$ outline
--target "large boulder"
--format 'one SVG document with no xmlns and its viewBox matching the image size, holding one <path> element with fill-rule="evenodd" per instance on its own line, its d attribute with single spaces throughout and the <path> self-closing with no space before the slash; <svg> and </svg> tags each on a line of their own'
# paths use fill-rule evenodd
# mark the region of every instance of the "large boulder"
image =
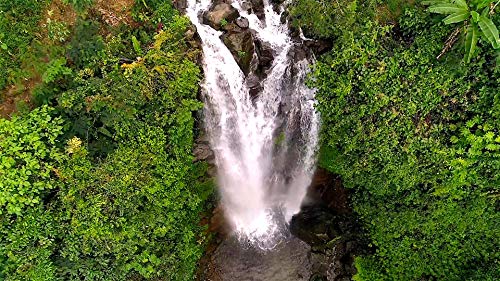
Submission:
<svg viewBox="0 0 500 281">
<path fill-rule="evenodd" d="M 238 33 L 243 31 L 243 29 L 239 27 L 236 23 L 228 23 L 222 27 L 222 30 L 226 31 L 230 33 Z"/>
<path fill-rule="evenodd" d="M 274 55 L 272 46 L 268 43 L 259 41 L 260 40 L 256 40 L 255 44 L 259 62 L 259 68 L 262 73 L 267 70 L 271 66 L 274 59 Z"/>
<path fill-rule="evenodd" d="M 294 45 L 290 50 L 288 54 L 289 58 L 296 62 L 303 60 L 309 57 L 309 54 L 308 49 L 304 48 L 304 46 L 300 45 Z"/>
<path fill-rule="evenodd" d="M 306 199 L 304 203 L 306 205 L 320 205 L 326 207 L 334 212 L 338 214 L 344 214 L 351 213 L 352 209 L 349 205 L 349 191 L 343 186 L 341 178 L 337 175 L 331 173 L 325 169 L 318 167 L 313 176 L 312 181 L 308 189 Z"/>
<path fill-rule="evenodd" d="M 241 4 L 241 8 L 248 13 L 251 13 L 252 11 L 252 3 L 248 1 L 246 1 Z"/>
<path fill-rule="evenodd" d="M 299 213 L 293 216 L 289 227 L 292 234 L 310 245 L 312 249 L 311 256 L 313 260 L 315 271 L 322 280 L 335 281 L 351 280 L 356 271 L 354 264 L 354 257 L 372 253 L 374 249 L 370 245 L 356 215 L 349 206 L 349 193 L 342 185 L 341 177 L 319 167 L 308 190 L 307 199 Z"/>
<path fill-rule="evenodd" d="M 323 206 L 310 206 L 302 208 L 301 212 L 294 216 L 290 223 L 290 230 L 292 234 L 311 246 L 315 264 L 318 271 L 317 274 L 329 281 L 336 281 L 351 280 L 352 276 L 356 273 L 356 269 L 353 264 L 355 255 L 357 256 L 370 253 L 366 241 L 356 217 L 352 214 L 339 214 Z"/>
<path fill-rule="evenodd" d="M 203 18 L 203 23 L 210 25 L 213 29 L 219 30 L 225 25 L 232 22 L 240 16 L 238 10 L 233 7 L 229 4 L 225 3 L 221 3 L 212 6 L 208 11 L 204 13 Z"/>
<path fill-rule="evenodd" d="M 223 35 L 222 34 L 222 39 L 225 45 L 226 45 L 233 55 L 233 56 L 245 75 L 249 75 L 251 68 L 251 64 L 253 57 L 255 51 L 254 38 L 251 31 L 248 29 L 241 32 L 229 32 Z"/>
</svg>

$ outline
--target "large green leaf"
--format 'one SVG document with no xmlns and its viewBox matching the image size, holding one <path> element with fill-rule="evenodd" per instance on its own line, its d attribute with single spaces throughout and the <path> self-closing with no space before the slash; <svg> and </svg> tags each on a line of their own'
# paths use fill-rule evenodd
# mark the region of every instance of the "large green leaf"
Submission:
<svg viewBox="0 0 500 281">
<path fill-rule="evenodd" d="M 465 0 L 454 0 L 453 2 L 460 7 L 467 9 L 468 9 L 468 6 Z"/>
<path fill-rule="evenodd" d="M 500 43 L 499 32 L 497 28 L 490 18 L 489 20 L 489 18 L 482 16 L 480 16 L 478 24 L 481 29 L 481 30 L 485 37 L 491 44 L 495 49 L 500 48 Z"/>
<path fill-rule="evenodd" d="M 443 4 L 437 4 L 429 7 L 428 9 L 430 12 L 442 14 L 450 14 L 463 12 L 467 12 L 469 10 L 451 3 L 445 3 Z"/>
<path fill-rule="evenodd" d="M 493 2 L 492 0 L 480 0 L 475 2 L 477 6 L 476 6 L 478 10 L 489 6 L 489 4 Z"/>
<path fill-rule="evenodd" d="M 469 18 L 470 14 L 468 11 L 464 11 L 466 12 L 455 13 L 450 15 L 446 17 L 443 21 L 446 24 L 450 24 L 464 21 Z"/>
<path fill-rule="evenodd" d="M 487 17 L 489 13 L 490 9 L 491 8 L 487 7 L 486 8 L 485 7 L 481 13 L 482 16 Z"/>
<path fill-rule="evenodd" d="M 465 45 L 466 52 L 465 55 L 465 60 L 469 63 L 473 55 L 478 41 L 479 33 L 477 26 L 478 25 L 472 24 L 468 27 L 467 31 Z"/>
</svg>

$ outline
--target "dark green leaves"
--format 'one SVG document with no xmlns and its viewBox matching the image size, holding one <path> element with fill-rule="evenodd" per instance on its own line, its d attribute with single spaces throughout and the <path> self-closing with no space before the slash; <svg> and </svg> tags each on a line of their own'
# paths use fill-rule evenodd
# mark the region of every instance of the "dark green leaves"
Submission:
<svg viewBox="0 0 500 281">
<path fill-rule="evenodd" d="M 0 279 L 8 281 L 33 280 L 47 281 L 64 280 L 72 281 L 85 280 L 113 281 L 132 280 L 192 280 L 206 238 L 198 221 L 206 199 L 211 193 L 213 184 L 205 178 L 206 164 L 193 162 L 194 114 L 203 105 L 196 99 L 201 71 L 194 61 L 199 54 L 184 37 L 190 20 L 179 16 L 169 1 L 157 1 L 164 9 L 156 10 L 164 27 L 161 32 L 156 32 L 149 16 L 152 11 L 137 10 L 143 17 L 142 25 L 111 27 L 100 21 L 77 21 L 70 38 L 60 52 L 44 54 L 46 60 L 40 73 L 43 83 L 38 87 L 51 94 L 46 101 L 57 108 L 42 107 L 10 120 L 0 118 Z M 4 28 L 14 24 L 5 22 L 3 11 L 33 5 L 36 1 L 13 0 L 0 2 L 0 43 L 9 44 L 6 52 L 0 44 L 0 66 L 5 66 L 6 54 L 17 54 L 12 40 L 5 41 Z M 93 1 L 67 1 L 84 8 Z M 20 23 L 24 32 L 32 32 Z M 142 49 L 141 44 L 155 47 Z M 21 13 L 22 19 L 32 14 Z M 29 97 L 29 88 L 22 97 Z M 31 37 L 25 36 L 27 44 Z"/>
</svg>

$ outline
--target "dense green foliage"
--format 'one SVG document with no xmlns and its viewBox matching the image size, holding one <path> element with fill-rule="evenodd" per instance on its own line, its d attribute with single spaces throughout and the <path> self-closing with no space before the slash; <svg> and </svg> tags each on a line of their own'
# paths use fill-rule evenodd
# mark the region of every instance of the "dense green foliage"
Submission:
<svg viewBox="0 0 500 281">
<path fill-rule="evenodd" d="M 22 64 L 30 64 L 29 60 L 33 41 L 36 41 L 43 8 L 46 6 L 48 1 L 44 0 L 0 0 L 0 89 L 5 88 L 8 84 L 17 82 L 21 78 L 26 78 L 30 76 L 25 68 L 21 67 Z"/>
<path fill-rule="evenodd" d="M 491 19 L 491 13 L 494 6 L 490 6 L 496 1 L 490 0 L 473 0 L 468 3 L 464 0 L 454 0 L 452 1 L 446 0 L 440 1 L 429 1 L 423 2 L 431 5 L 428 10 L 435 13 L 449 15 L 442 20 L 446 24 L 454 24 L 458 23 L 466 26 L 464 29 L 466 33 L 465 56 L 468 63 L 475 54 L 475 49 L 480 37 L 485 41 L 490 43 L 492 47 L 496 49 L 500 48 L 500 41 L 498 29 Z"/>
<path fill-rule="evenodd" d="M 358 280 L 493 280 L 499 276 L 499 254 L 497 250 L 500 246 L 498 200 L 500 177 L 500 69 L 497 65 L 494 50 L 480 42 L 480 50 L 467 66 L 463 65 L 460 41 L 438 61 L 436 59 L 452 29 L 420 6 L 405 9 L 396 25 L 377 21 L 377 14 L 380 9 L 376 2 L 362 4 L 374 10 L 356 10 L 349 26 L 340 26 L 334 30 L 334 48 L 315 65 L 311 85 L 317 88 L 318 108 L 323 118 L 323 141 L 321 165 L 342 176 L 346 186 L 354 190 L 354 208 L 363 221 L 372 241 L 376 254 L 357 259 Z M 497 25 L 500 18 L 496 13 L 491 17 Z"/>
<path fill-rule="evenodd" d="M 33 111 L 25 118 L 14 117 L 12 120 L 0 119 L 0 134 L 1 138 L 0 147 L 2 153 L 0 157 L 0 214 L 12 214 L 21 215 L 26 207 L 37 205 L 40 201 L 40 194 L 57 186 L 50 180 L 54 167 L 54 163 L 61 160 L 62 154 L 55 146 L 62 129 L 62 122 L 60 118 L 54 119 L 49 115 L 47 106 Z"/>
<path fill-rule="evenodd" d="M 202 107 L 196 97 L 201 72 L 195 63 L 198 53 L 187 39 L 188 19 L 179 16 L 168 0 L 138 0 L 129 10 L 133 26 L 122 23 L 111 27 L 94 8 L 95 0 L 62 0 L 79 14 L 72 24 L 43 17 L 52 13 L 45 10 L 56 0 L 0 0 L 0 88 L 4 94 L 15 84 L 40 81 L 27 92 L 34 101 L 9 119 L 0 118 L 0 280 L 192 280 L 205 238 L 198 217 L 213 186 L 205 177 L 206 163 L 193 163 L 194 113 Z M 345 185 L 353 191 L 353 206 L 368 233 L 374 254 L 356 258 L 357 280 L 496 280 L 500 277 L 499 197 L 500 175 L 500 58 L 497 47 L 500 8 L 492 1 L 427 1 L 431 8 L 409 0 L 294 0 L 290 8 L 294 26 L 302 28 L 306 35 L 333 41 L 332 51 L 320 57 L 314 66 L 310 84 L 317 89 L 318 108 L 323 118 L 321 165 L 341 176 Z M 448 40 L 460 26 L 458 41 Z"/>
<path fill-rule="evenodd" d="M 110 27 L 81 13 L 62 52 L 57 39 L 52 47 L 58 55 L 45 63 L 42 84 L 32 91 L 39 108 L 0 121 L 0 280 L 191 280 L 205 240 L 199 221 L 205 200 L 212 190 L 211 182 L 205 179 L 206 163 L 193 163 L 194 113 L 202 107 L 197 98 L 200 69 L 194 62 L 198 51 L 192 48 L 185 36 L 190 21 L 176 14 L 168 2 L 140 1 L 133 9 L 139 28 L 132 29 L 126 26 Z M 161 6 L 166 14 L 158 14 L 149 8 Z M 164 29 L 155 30 L 159 17 Z M 104 27 L 109 36 L 102 37 Z"/>
</svg>

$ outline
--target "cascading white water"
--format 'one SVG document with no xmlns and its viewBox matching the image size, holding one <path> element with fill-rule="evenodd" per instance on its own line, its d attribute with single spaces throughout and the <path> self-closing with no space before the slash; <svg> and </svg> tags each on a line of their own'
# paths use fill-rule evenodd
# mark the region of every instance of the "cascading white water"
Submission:
<svg viewBox="0 0 500 281">
<path fill-rule="evenodd" d="M 231 5 L 239 10 L 241 16 L 249 19 L 249 28 L 255 30 L 257 36 L 261 41 L 271 45 L 274 52 L 274 60 L 267 73 L 266 80 L 262 81 L 263 89 L 258 98 L 252 99 L 245 81 L 245 77 L 230 51 L 220 38 L 221 32 L 201 23 L 200 14 L 211 6 L 211 0 L 189 0 L 187 14 L 196 27 L 202 41 L 203 53 L 204 82 L 202 88 L 205 105 L 205 124 L 216 159 L 219 187 L 226 215 L 240 237 L 262 248 L 272 248 L 278 241 L 283 232 L 283 224 L 290 220 L 293 214 L 298 212 L 307 187 L 310 183 L 315 164 L 315 155 L 318 139 L 319 117 L 314 108 L 314 91 L 304 85 L 309 63 L 306 59 L 294 61 L 289 54 L 295 43 L 291 38 L 287 25 L 280 22 L 280 14 L 274 11 L 268 0 L 264 0 L 265 20 L 261 21 L 253 14 L 249 14 L 241 8 L 242 0 L 234 0 Z"/>
</svg>

